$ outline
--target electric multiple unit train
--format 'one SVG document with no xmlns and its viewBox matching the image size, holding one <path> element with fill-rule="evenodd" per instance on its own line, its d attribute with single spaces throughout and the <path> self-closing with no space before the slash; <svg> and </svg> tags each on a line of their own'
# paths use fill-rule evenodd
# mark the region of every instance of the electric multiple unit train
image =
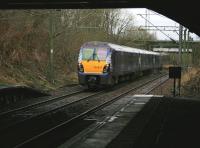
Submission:
<svg viewBox="0 0 200 148">
<path fill-rule="evenodd" d="M 123 46 L 105 42 L 93 41 L 92 42 L 88 42 L 82 45 L 80 49 L 78 61 L 78 74 L 79 84 L 84 85 L 90 87 L 96 85 L 113 85 L 117 83 L 122 79 L 127 79 L 132 77 L 139 73 L 146 71 L 158 69 L 162 67 L 161 59 L 162 55 L 160 53 L 134 48 Z"/>
</svg>

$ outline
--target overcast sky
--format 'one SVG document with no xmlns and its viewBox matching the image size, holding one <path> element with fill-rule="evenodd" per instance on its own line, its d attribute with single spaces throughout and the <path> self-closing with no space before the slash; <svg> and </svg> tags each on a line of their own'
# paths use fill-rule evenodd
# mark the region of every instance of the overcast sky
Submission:
<svg viewBox="0 0 200 148">
<path fill-rule="evenodd" d="M 144 8 L 137 9 L 135 8 L 133 9 L 124 9 L 124 11 L 125 11 L 131 15 L 135 16 L 134 17 L 136 27 L 137 26 L 145 26 L 145 23 L 146 15 L 141 15 L 145 18 L 143 18 L 139 15 L 137 14 L 146 14 L 147 10 L 149 15 L 148 16 L 148 21 L 152 23 L 148 23 L 149 26 L 154 26 L 152 25 L 159 26 L 175 26 L 177 27 L 176 30 L 178 29 L 179 23 L 176 22 L 166 17 L 151 10 L 148 10 Z M 172 31 L 163 31 L 163 33 L 160 32 L 162 31 L 153 31 L 156 32 L 156 35 L 159 40 L 171 40 L 168 38 L 171 37 L 172 39 L 177 40 L 179 39 L 178 32 Z M 192 33 L 190 33 L 190 36 L 195 40 L 200 40 L 200 39 L 196 34 Z M 176 28 L 174 27 L 172 28 L 165 28 L 171 30 Z M 157 28 L 151 27 L 151 29 L 155 29 Z M 151 30 L 150 32 L 152 32 Z M 169 37 L 167 37 L 168 35 Z M 164 35 L 165 34 L 167 35 Z"/>
</svg>

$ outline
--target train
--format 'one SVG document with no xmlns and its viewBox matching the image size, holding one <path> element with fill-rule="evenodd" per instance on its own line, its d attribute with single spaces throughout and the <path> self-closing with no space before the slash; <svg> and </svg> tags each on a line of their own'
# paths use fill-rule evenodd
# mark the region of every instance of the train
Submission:
<svg viewBox="0 0 200 148">
<path fill-rule="evenodd" d="M 78 59 L 78 78 L 79 84 L 85 86 L 89 87 L 100 86 L 112 86 L 118 83 L 122 80 L 127 79 L 131 79 L 137 75 L 143 73 L 147 71 L 151 71 L 158 70 L 162 68 L 162 59 L 164 59 L 165 55 L 159 53 L 131 47 L 124 46 L 111 43 L 98 41 L 91 41 L 83 44 L 80 49 Z"/>
</svg>

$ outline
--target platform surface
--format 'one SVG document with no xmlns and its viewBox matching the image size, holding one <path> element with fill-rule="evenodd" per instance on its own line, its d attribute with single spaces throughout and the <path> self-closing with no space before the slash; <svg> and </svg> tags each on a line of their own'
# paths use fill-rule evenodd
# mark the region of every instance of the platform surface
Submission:
<svg viewBox="0 0 200 148">
<path fill-rule="evenodd" d="M 200 137 L 199 139 L 200 131 L 200 99 L 184 98 L 174 98 L 158 96 L 131 96 L 131 102 L 127 105 L 122 108 L 117 112 L 102 126 L 98 129 L 86 136 L 76 144 L 72 147 L 87 148 L 128 148 L 138 148 L 142 147 L 149 148 L 186 148 L 193 148 L 200 147 Z"/>
</svg>

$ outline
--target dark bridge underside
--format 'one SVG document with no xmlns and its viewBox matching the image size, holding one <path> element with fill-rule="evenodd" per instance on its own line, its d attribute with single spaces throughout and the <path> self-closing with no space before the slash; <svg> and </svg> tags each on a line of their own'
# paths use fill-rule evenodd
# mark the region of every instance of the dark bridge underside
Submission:
<svg viewBox="0 0 200 148">
<path fill-rule="evenodd" d="M 198 0 L 191 0 L 187 1 L 181 0 L 6 0 L 8 1 L 4 0 L 0 2 L 0 8 L 3 9 L 14 9 L 12 8 L 21 9 L 43 9 L 54 8 L 58 9 L 63 8 L 63 9 L 70 8 L 82 8 L 80 9 L 89 8 L 147 8 L 153 10 L 166 16 L 180 23 L 186 27 L 190 29 L 190 31 L 195 33 L 199 35 L 200 37 L 200 14 L 198 6 Z"/>
</svg>

